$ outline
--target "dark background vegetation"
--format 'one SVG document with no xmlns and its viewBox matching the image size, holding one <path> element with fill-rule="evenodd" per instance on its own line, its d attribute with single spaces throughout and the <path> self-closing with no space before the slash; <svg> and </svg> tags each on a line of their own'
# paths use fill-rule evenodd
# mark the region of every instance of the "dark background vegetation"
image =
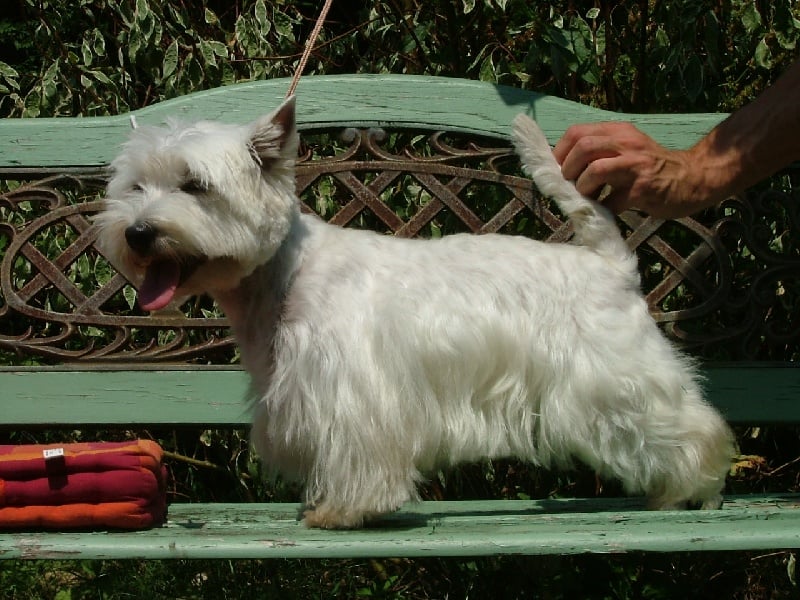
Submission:
<svg viewBox="0 0 800 600">
<path fill-rule="evenodd" d="M 729 111 L 752 98 L 792 61 L 800 29 L 797 6 L 791 1 L 710 0 L 529 2 L 518 0 L 395 0 L 355 3 L 335 1 L 306 73 L 414 73 L 478 79 L 536 90 L 614 110 L 644 112 Z M 249 0 L 225 1 L 80 0 L 5 0 L 0 8 L 0 116 L 114 115 L 181 94 L 240 81 L 291 75 L 322 2 Z"/>
<path fill-rule="evenodd" d="M 414 73 L 478 79 L 534 90 L 617 111 L 632 112 L 732 111 L 755 97 L 795 59 L 800 28 L 800 8 L 790 0 L 764 1 L 726 0 L 533 1 L 511 0 L 371 0 L 361 3 L 335 1 L 306 73 Z M 0 598 L 324 598 L 366 596 L 393 598 L 796 598 L 793 552 L 752 553 L 404 560 L 314 561 L 220 561 L 41 563 L 0 562 Z M 303 1 L 73 0 L 4 0 L 0 8 L 0 116 L 11 118 L 118 114 L 182 94 L 241 81 L 291 76 L 322 2 Z M 257 484 L 257 467 L 241 458 L 247 451 L 243 432 L 150 432 L 203 464 L 177 460 L 173 466 L 174 496 L 216 500 L 262 498 L 296 501 L 297 490 L 280 482 Z M 600 488 L 590 473 L 553 474 L 533 471 L 523 465 L 496 462 L 443 474 L 425 490 L 426 497 L 544 497 L 553 493 L 590 495 L 615 492 Z M 792 462 L 800 453 L 796 431 L 742 431 L 744 457 L 731 483 L 734 488 L 797 490 L 798 476 Z"/>
</svg>

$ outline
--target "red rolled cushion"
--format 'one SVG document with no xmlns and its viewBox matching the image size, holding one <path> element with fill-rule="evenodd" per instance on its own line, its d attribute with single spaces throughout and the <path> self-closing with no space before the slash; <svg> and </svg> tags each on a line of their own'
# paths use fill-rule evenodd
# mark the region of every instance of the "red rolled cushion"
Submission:
<svg viewBox="0 0 800 600">
<path fill-rule="evenodd" d="M 155 471 L 161 462 L 163 451 L 157 443 L 150 440 L 133 440 L 124 442 L 104 442 L 34 445 L 0 445 L 0 479 L 25 480 L 40 477 L 52 471 L 47 469 L 45 463 L 44 452 L 50 450 L 63 450 L 63 469 L 67 474 L 76 472 L 103 471 L 114 469 L 136 467 L 145 467 Z"/>
<path fill-rule="evenodd" d="M 156 499 L 152 505 L 144 505 L 134 502 L 110 502 L 98 504 L 80 503 L 55 506 L 40 506 L 10 507 L 0 508 L 0 529 L 78 529 L 101 528 L 128 529 L 142 529 L 160 525 L 166 517 L 166 503 Z"/>
<path fill-rule="evenodd" d="M 159 445 L 149 440 L 134 440 L 127 442 L 0 446 L 0 529 L 41 528 L 63 529 L 105 527 L 130 529 L 151 527 L 162 523 L 166 516 L 166 472 L 161 462 L 163 452 Z"/>
</svg>

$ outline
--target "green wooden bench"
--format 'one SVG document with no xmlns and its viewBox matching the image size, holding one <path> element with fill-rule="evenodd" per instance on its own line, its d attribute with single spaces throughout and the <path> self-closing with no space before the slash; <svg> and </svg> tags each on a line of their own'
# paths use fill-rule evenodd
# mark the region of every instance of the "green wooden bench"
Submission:
<svg viewBox="0 0 800 600">
<path fill-rule="evenodd" d="M 140 431 L 149 428 L 247 428 L 249 417 L 242 399 L 248 379 L 235 365 L 235 348 L 224 319 L 205 298 L 187 303 L 183 312 L 142 313 L 133 303 L 132 290 L 95 249 L 90 215 L 98 210 L 106 167 L 129 132 L 129 116 L 12 120 L 0 123 L 0 174 L 5 181 L 0 198 L 0 360 L 0 436 L 8 440 L 27 430 Z M 723 115 L 618 115 L 514 89 L 469 81 L 422 76 L 354 76 L 305 77 L 299 87 L 298 117 L 303 143 L 297 179 L 306 207 L 341 225 L 367 227 L 408 237 L 454 231 L 523 233 L 558 242 L 569 238 L 569 228 L 521 174 L 507 140 L 511 119 L 522 110 L 536 118 L 553 143 L 572 122 L 627 118 L 668 146 L 686 147 L 717 123 Z M 536 500 L 428 501 L 407 506 L 372 527 L 356 531 L 311 531 L 299 524 L 297 503 L 197 503 L 172 501 L 165 527 L 139 532 L 0 532 L 0 558 L 57 559 L 445 556 L 794 548 L 800 546 L 800 496 L 788 493 L 728 495 L 719 511 L 647 512 L 637 498 L 552 498 Z M 709 397 L 734 425 L 800 424 L 800 371 L 791 364 L 798 351 L 797 299 L 800 264 L 796 251 L 798 205 L 786 186 L 798 178 L 791 172 L 778 178 L 774 185 L 695 219 L 666 222 L 628 211 L 620 221 L 642 262 L 643 284 L 652 313 L 670 335 L 705 360 Z M 281 99 L 289 82 L 278 80 L 244 84 L 192 94 L 135 112 L 139 124 L 159 124 L 168 116 L 246 122 L 272 109 Z"/>
</svg>

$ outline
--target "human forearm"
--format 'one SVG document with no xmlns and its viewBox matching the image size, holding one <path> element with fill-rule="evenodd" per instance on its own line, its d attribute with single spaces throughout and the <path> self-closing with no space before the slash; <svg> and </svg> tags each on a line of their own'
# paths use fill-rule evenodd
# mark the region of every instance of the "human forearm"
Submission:
<svg viewBox="0 0 800 600">
<path fill-rule="evenodd" d="M 687 152 L 709 204 L 717 202 L 734 193 L 740 192 L 800 158 L 800 62 L 797 62 L 775 83 L 750 104 L 735 112 Z"/>
</svg>

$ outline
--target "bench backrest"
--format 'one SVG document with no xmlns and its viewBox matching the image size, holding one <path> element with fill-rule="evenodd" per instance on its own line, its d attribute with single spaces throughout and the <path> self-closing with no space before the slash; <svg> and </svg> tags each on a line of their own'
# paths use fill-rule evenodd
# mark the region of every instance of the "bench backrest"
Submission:
<svg viewBox="0 0 800 600">
<path fill-rule="evenodd" d="M 522 176 L 508 142 L 510 122 L 517 113 L 526 112 L 535 118 L 553 143 L 570 123 L 614 119 L 630 120 L 668 147 L 688 147 L 725 116 L 720 114 L 678 115 L 620 115 L 537 94 L 479 82 L 428 77 L 353 75 L 303 78 L 298 93 L 298 121 L 302 142 L 296 179 L 304 207 L 339 225 L 370 228 L 400 236 L 434 236 L 459 231 L 522 234 L 553 241 L 567 240 L 571 231 L 549 201 L 538 196 L 527 178 Z M 194 299 L 178 309 L 147 315 L 136 306 L 134 290 L 95 247 L 91 215 L 99 209 L 106 169 L 131 129 L 128 115 L 116 117 L 10 120 L 0 126 L 0 280 L 0 364 L 81 364 L 82 369 L 195 363 L 225 365 L 236 363 L 236 351 L 224 318 L 208 298 Z M 720 209 L 692 218 L 667 222 L 630 211 L 619 218 L 630 245 L 639 255 L 644 288 L 652 314 L 672 337 L 705 359 L 789 361 L 797 358 L 799 350 L 800 219 L 796 171 L 788 171 L 744 199 L 732 198 Z M 247 122 L 275 108 L 285 93 L 287 81 L 277 79 L 200 92 L 136 111 L 138 124 L 159 124 L 169 117 Z"/>
</svg>

